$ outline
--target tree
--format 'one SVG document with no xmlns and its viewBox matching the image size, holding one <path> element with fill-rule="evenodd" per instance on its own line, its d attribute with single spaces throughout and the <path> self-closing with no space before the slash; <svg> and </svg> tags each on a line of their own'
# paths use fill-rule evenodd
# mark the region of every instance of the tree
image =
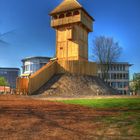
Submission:
<svg viewBox="0 0 140 140">
<path fill-rule="evenodd" d="M 4 77 L 0 77 L 0 86 L 7 86 L 8 84 L 5 78 Z"/>
<path fill-rule="evenodd" d="M 131 86 L 132 92 L 133 90 L 136 94 L 139 90 L 140 92 L 140 75 L 133 78 L 133 84 Z"/>
<path fill-rule="evenodd" d="M 92 42 L 94 42 L 93 49 L 93 54 L 96 59 L 96 60 L 99 64 L 99 69 L 100 69 L 102 74 L 102 78 L 104 81 L 108 79 L 108 74 L 111 63 L 117 61 L 117 60 L 120 56 L 122 48 L 120 47 L 118 42 L 115 42 L 113 38 L 102 36 L 98 36 L 100 37 L 96 37 L 94 41 Z"/>
</svg>

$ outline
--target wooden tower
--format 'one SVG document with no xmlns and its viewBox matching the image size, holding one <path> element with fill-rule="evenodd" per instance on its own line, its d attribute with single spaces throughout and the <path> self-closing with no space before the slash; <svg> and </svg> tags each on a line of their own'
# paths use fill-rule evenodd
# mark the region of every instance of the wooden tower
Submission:
<svg viewBox="0 0 140 140">
<path fill-rule="evenodd" d="M 21 77 L 17 78 L 17 89 L 18 93 L 25 93 L 32 94 L 43 86 L 49 80 L 56 74 L 62 74 L 67 73 L 81 75 L 97 76 L 97 64 L 93 62 L 89 62 L 88 59 L 88 33 L 93 31 L 93 22 L 94 20 L 79 3 L 75 0 L 64 0 L 63 2 L 50 13 L 51 19 L 51 27 L 53 27 L 56 31 L 56 55 L 57 59 L 53 59 L 43 67 L 33 74 L 27 78 L 25 77 Z"/>
<path fill-rule="evenodd" d="M 50 13 L 51 17 L 51 27 L 53 27 L 56 31 L 56 56 L 58 60 L 77 60 L 88 61 L 88 33 L 91 32 L 92 32 L 93 24 L 94 19 L 90 16 L 82 6 L 75 0 L 64 0 L 63 2 Z"/>
</svg>

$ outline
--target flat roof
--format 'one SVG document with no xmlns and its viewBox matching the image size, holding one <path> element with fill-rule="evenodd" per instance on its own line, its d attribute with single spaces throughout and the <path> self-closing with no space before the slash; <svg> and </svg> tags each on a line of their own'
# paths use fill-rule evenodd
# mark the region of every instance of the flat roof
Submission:
<svg viewBox="0 0 140 140">
<path fill-rule="evenodd" d="M 32 57 L 27 57 L 21 60 L 22 62 L 25 61 L 33 59 L 51 59 L 51 57 L 39 56 L 30 56 Z"/>
<path fill-rule="evenodd" d="M 132 66 L 133 64 L 128 63 L 130 62 L 113 62 L 110 64 L 119 64 L 117 65 L 121 64 L 124 65 L 122 64 Z M 101 63 L 96 63 L 99 64 Z M 105 63 L 104 62 L 104 64 L 105 64 Z"/>
<path fill-rule="evenodd" d="M 2 69 L 7 70 L 5 69 L 10 70 L 20 70 L 20 68 L 7 67 L 0 67 L 0 71 Z"/>
</svg>

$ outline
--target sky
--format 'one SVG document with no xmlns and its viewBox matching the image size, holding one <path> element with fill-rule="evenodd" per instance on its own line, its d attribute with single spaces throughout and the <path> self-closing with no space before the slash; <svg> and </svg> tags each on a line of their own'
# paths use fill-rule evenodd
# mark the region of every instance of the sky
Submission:
<svg viewBox="0 0 140 140">
<path fill-rule="evenodd" d="M 21 68 L 22 64 L 20 59 L 31 56 L 46 56 L 53 57 L 55 54 L 55 30 L 50 27 L 50 18 L 48 14 L 59 4 L 63 1 L 61 0 L 0 0 L 0 34 L 8 33 L 0 37 L 0 39 L 8 43 L 0 43 L 0 67 L 17 67 Z M 113 37 L 115 41 L 119 42 L 119 44 L 123 49 L 122 54 L 118 61 L 128 62 L 134 65 L 130 69 L 131 76 L 135 72 L 140 72 L 140 7 L 140 0 L 78 0 L 88 12 L 95 20 L 94 27 L 94 32 L 89 34 L 89 59 L 92 54 L 91 49 L 93 45 L 93 39 L 98 36 L 103 35 L 109 37 Z"/>
</svg>

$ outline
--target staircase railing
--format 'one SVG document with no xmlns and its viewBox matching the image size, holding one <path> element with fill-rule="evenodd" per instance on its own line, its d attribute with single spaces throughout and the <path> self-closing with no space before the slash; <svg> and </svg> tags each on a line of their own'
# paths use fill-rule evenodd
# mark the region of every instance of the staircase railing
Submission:
<svg viewBox="0 0 140 140">
<path fill-rule="evenodd" d="M 56 60 L 52 61 L 51 61 L 44 66 L 33 74 L 31 76 L 27 77 L 18 77 L 17 80 L 16 88 L 17 94 L 30 94 L 30 95 L 32 94 L 47 82 L 57 71 L 57 64 Z"/>
<path fill-rule="evenodd" d="M 29 84 L 28 93 L 31 94 L 33 93 L 46 83 L 49 79 L 50 80 L 51 77 L 56 73 L 57 69 L 57 62 L 55 61 L 51 61 L 48 63 L 32 75 L 29 77 Z"/>
</svg>

